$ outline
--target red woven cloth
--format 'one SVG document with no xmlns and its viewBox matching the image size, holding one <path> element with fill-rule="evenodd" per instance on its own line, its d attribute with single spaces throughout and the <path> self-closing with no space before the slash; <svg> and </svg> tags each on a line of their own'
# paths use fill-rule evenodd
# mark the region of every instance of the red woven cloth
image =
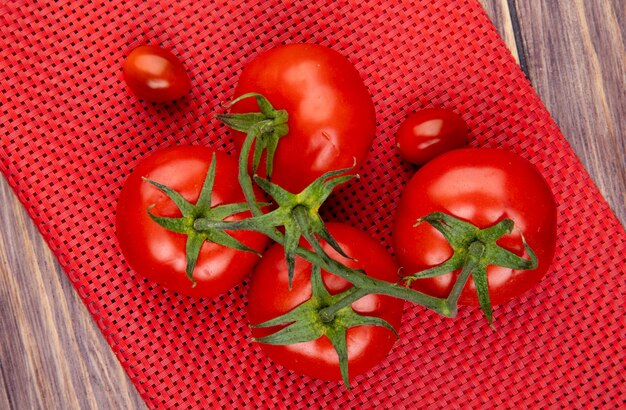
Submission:
<svg viewBox="0 0 626 410">
<path fill-rule="evenodd" d="M 36 1 L 4 1 L 0 9 L 0 52 L 2 57 L 1 170 L 39 228 L 149 408 L 266 407 L 357 407 L 386 408 L 407 406 L 502 407 L 524 408 L 548 405 L 575 408 L 616 407 L 626 400 L 623 366 L 625 333 L 624 312 L 626 235 L 498 35 L 476 0 L 353 1 L 299 2 L 288 7 L 277 1 L 246 2 L 232 1 L 133 2 L 117 0 Z M 549 181 L 558 202 L 559 231 L 558 250 L 552 269 L 536 289 L 495 311 L 496 331 L 489 330 L 478 309 L 464 309 L 456 320 L 445 319 L 420 307 L 407 307 L 399 341 L 383 364 L 354 380 L 351 392 L 340 385 L 300 376 L 271 363 L 251 341 L 245 315 L 246 282 L 215 301 L 185 298 L 144 280 L 131 271 L 121 255 L 114 234 L 114 210 L 122 182 L 138 160 L 161 148 L 177 144 L 202 144 L 227 151 L 234 150 L 228 131 L 212 117 L 232 96 L 237 77 L 245 62 L 264 49 L 290 42 L 316 42 L 340 51 L 356 65 L 375 101 L 378 120 L 377 137 L 359 179 L 335 195 L 326 215 L 367 230 L 388 247 L 392 217 L 402 187 L 416 168 L 401 162 L 393 145 L 394 130 L 409 111 L 430 106 L 452 107 L 464 116 L 471 129 L 471 145 L 507 148 L 532 161 Z M 174 104 L 147 104 L 131 96 L 122 79 L 121 65 L 129 50 L 145 42 L 169 48 L 185 62 L 193 82 L 192 94 Z"/>
</svg>

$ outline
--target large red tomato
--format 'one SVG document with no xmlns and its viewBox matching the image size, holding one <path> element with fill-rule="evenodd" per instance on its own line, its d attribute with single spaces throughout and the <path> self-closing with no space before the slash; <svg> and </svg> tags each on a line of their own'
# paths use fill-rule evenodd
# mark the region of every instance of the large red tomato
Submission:
<svg viewBox="0 0 626 410">
<path fill-rule="evenodd" d="M 524 159 L 510 152 L 496 149 L 475 149 L 469 148 L 452 151 L 435 158 L 418 170 L 405 188 L 395 215 L 393 230 L 393 240 L 396 257 L 403 270 L 402 275 L 408 275 L 441 264 L 452 256 L 452 249 L 441 233 L 427 223 L 416 224 L 417 220 L 432 212 L 440 211 L 469 222 L 482 229 L 489 227 L 506 218 L 512 219 L 514 223 L 513 232 L 501 237 L 496 243 L 520 256 L 527 258 L 521 233 L 538 258 L 538 267 L 533 270 L 517 270 L 495 266 L 487 266 L 487 280 L 492 304 L 500 304 L 520 295 L 531 288 L 544 276 L 550 265 L 554 254 L 556 238 L 556 207 L 550 188 L 534 166 Z M 455 272 L 432 278 L 415 280 L 412 286 L 416 289 L 436 297 L 447 297 L 459 273 Z M 470 278 L 462 293 L 458 303 L 468 305 L 478 305 L 475 285 Z"/>
<path fill-rule="evenodd" d="M 239 79 L 234 96 L 255 92 L 265 96 L 275 109 L 287 110 L 289 133 L 281 138 L 275 156 L 272 180 L 291 192 L 297 193 L 319 176 L 328 171 L 351 167 L 356 159 L 357 166 L 363 162 L 372 144 L 376 126 L 374 106 L 368 91 L 354 66 L 341 54 L 323 46 L 311 44 L 292 44 L 277 47 L 259 55 L 247 63 Z M 233 113 L 258 111 L 258 106 L 252 97 L 236 103 L 232 109 Z M 235 131 L 234 136 L 236 144 L 241 145 L 245 135 Z"/>
<path fill-rule="evenodd" d="M 256 325 L 284 314 L 310 299 L 312 292 L 310 279 L 311 275 L 311 264 L 300 258 L 296 259 L 293 287 L 289 291 L 287 268 L 282 246 L 274 245 L 265 253 L 263 258 L 254 271 L 250 283 L 248 299 L 248 317 L 251 324 Z M 393 282 L 398 280 L 397 271 L 398 267 L 394 260 L 380 244 L 358 229 L 339 223 L 327 223 L 328 229 L 346 253 L 358 261 L 348 259 L 340 255 L 323 241 L 323 248 L 332 258 L 352 268 L 362 267 L 369 276 Z M 338 356 L 332 344 L 325 335 L 316 340 L 288 345 L 278 345 L 260 344 L 263 351 L 277 363 L 290 369 L 317 378 L 329 380 L 341 380 Z M 363 373 L 385 358 L 397 338 L 390 330 L 379 326 L 358 326 L 347 329 L 348 368 L 350 377 Z M 397 330 L 400 325 L 403 306 L 402 300 L 380 295 L 368 295 L 352 303 L 352 309 L 358 313 L 383 318 Z M 322 270 L 322 278 L 327 289 L 333 295 L 352 287 L 350 283 L 339 277 Z M 253 336 L 262 337 L 277 331 L 277 327 L 253 329 Z"/>
<path fill-rule="evenodd" d="M 256 254 L 237 250 L 213 243 L 204 242 L 192 276 L 198 284 L 194 287 L 186 275 L 186 235 L 170 231 L 162 227 L 150 218 L 147 212 L 148 207 L 154 205 L 150 212 L 155 215 L 166 217 L 180 217 L 181 213 L 173 201 L 157 188 L 141 178 L 147 178 L 167 186 L 178 192 L 188 201 L 193 203 L 197 201 L 211 162 L 214 151 L 208 148 L 199 146 L 179 146 L 158 151 L 140 162 L 127 179 L 119 197 L 116 219 L 117 235 L 122 252 L 130 265 L 137 273 L 170 289 L 186 295 L 214 297 L 228 290 L 237 284 L 248 274 L 259 259 Z M 237 181 L 237 161 L 226 153 L 216 152 L 216 173 L 211 199 L 212 207 L 225 204 L 246 202 Z M 229 233 L 240 242 L 257 251 L 262 251 L 268 242 L 265 236 L 254 232 L 238 231 Z M 235 215 L 228 220 L 236 220 L 250 215 L 246 212 Z"/>
</svg>

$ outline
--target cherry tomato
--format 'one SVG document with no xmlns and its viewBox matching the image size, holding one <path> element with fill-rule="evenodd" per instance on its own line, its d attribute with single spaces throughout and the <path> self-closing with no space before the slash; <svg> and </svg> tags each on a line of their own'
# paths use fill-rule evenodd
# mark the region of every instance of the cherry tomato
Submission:
<svg viewBox="0 0 626 410">
<path fill-rule="evenodd" d="M 277 244 L 268 250 L 253 272 L 250 284 L 248 298 L 248 317 L 251 324 L 255 325 L 279 316 L 293 309 L 311 298 L 311 264 L 300 258 L 296 259 L 293 287 L 289 291 L 287 269 L 283 247 Z M 323 248 L 331 257 L 352 268 L 362 267 L 371 277 L 394 282 L 398 280 L 396 263 L 383 246 L 358 229 L 339 223 L 328 223 L 327 227 L 344 251 L 359 262 L 341 256 L 323 241 Z M 341 380 L 338 356 L 330 341 L 325 335 L 316 340 L 289 345 L 278 345 L 260 344 L 261 349 L 278 364 L 290 369 L 316 378 L 328 380 Z M 397 338 L 389 329 L 377 326 L 356 326 L 348 329 L 347 333 L 348 365 L 350 378 L 366 371 L 384 359 Z M 386 296 L 376 295 L 367 295 L 352 304 L 352 309 L 358 313 L 383 318 L 397 330 L 400 325 L 404 301 Z M 322 270 L 322 278 L 327 289 L 333 295 L 352 287 L 350 283 L 339 277 Z M 253 328 L 253 336 L 260 337 L 276 332 L 279 328 Z"/>
<path fill-rule="evenodd" d="M 259 257 L 253 253 L 235 250 L 214 243 L 204 242 L 193 275 L 197 283 L 196 287 L 186 276 L 186 235 L 170 231 L 160 226 L 149 217 L 147 210 L 152 204 L 151 214 L 166 217 L 180 217 L 181 213 L 173 201 L 162 192 L 142 178 L 147 178 L 172 188 L 193 204 L 197 201 L 212 159 L 213 150 L 199 146 L 178 146 L 159 151 L 141 161 L 129 176 L 123 187 L 119 198 L 116 217 L 117 236 L 122 252 L 130 266 L 139 274 L 172 290 L 187 295 L 199 297 L 205 296 L 214 297 L 228 290 L 240 282 L 253 268 Z M 246 202 L 237 181 L 237 160 L 227 154 L 216 152 L 216 174 L 211 198 L 213 207 L 222 204 Z M 228 232 L 245 245 L 261 252 L 268 242 L 266 237 L 257 233 L 245 231 Z M 235 220 L 250 216 L 248 212 L 234 215 L 231 219 Z"/>
<path fill-rule="evenodd" d="M 469 222 L 482 229 L 489 227 L 505 218 L 511 218 L 514 223 L 513 233 L 500 237 L 497 244 L 524 258 L 528 258 L 521 238 L 522 234 L 538 259 L 538 267 L 533 270 L 515 270 L 491 265 L 487 267 L 487 280 L 492 304 L 502 304 L 526 292 L 538 283 L 550 266 L 555 249 L 556 237 L 556 207 L 550 188 L 535 167 L 524 159 L 511 152 L 497 149 L 476 149 L 468 148 L 449 152 L 434 159 L 418 170 L 404 190 L 395 215 L 393 230 L 393 241 L 396 257 L 403 270 L 402 275 L 408 275 L 441 264 L 452 256 L 452 249 L 441 233 L 427 223 L 415 225 L 418 219 L 432 212 L 440 211 Z M 432 278 L 415 280 L 412 287 L 435 297 L 447 297 L 459 273 L 455 272 Z M 463 305 L 478 305 L 475 284 L 470 277 L 458 302 Z"/>
<path fill-rule="evenodd" d="M 451 150 L 463 147 L 466 143 L 469 131 L 466 123 L 460 116 L 452 111 L 441 108 L 431 108 L 418 111 L 410 115 L 403 121 L 398 130 L 396 136 L 397 147 L 402 158 L 407 161 L 418 165 L 422 165 L 439 155 Z"/>
<path fill-rule="evenodd" d="M 287 135 L 281 138 L 275 155 L 272 181 L 291 192 L 298 193 L 317 177 L 328 171 L 351 167 L 356 159 L 357 167 L 363 162 L 372 144 L 376 126 L 374 106 L 368 91 L 354 66 L 340 53 L 322 46 L 311 44 L 291 44 L 275 48 L 259 55 L 248 63 L 241 74 L 234 96 L 256 91 L 265 96 L 276 109 L 285 109 L 289 115 Z M 245 99 L 233 105 L 232 113 L 259 111 L 255 99 Z M 245 134 L 234 132 L 235 143 L 241 147 Z"/>
<path fill-rule="evenodd" d="M 129 87 L 136 96 L 147 101 L 156 102 L 166 102 L 175 100 L 187 94 L 191 87 L 191 82 L 183 65 L 177 57 L 169 51 L 156 46 L 144 45 L 133 49 L 124 62 L 123 71 L 125 80 Z"/>
</svg>

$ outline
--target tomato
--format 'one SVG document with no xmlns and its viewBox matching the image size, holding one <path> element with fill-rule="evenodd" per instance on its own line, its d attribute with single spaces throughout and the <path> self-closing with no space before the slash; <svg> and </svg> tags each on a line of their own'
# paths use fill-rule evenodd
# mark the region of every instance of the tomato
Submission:
<svg viewBox="0 0 626 410">
<path fill-rule="evenodd" d="M 529 258 L 523 244 L 521 234 L 538 258 L 538 266 L 532 270 L 517 270 L 490 265 L 487 269 L 487 282 L 492 304 L 501 304 L 524 293 L 537 284 L 549 268 L 555 251 L 556 235 L 556 207 L 550 188 L 537 170 L 529 162 L 513 153 L 497 149 L 468 148 L 449 152 L 432 160 L 417 171 L 404 190 L 395 215 L 393 230 L 393 243 L 397 259 L 403 270 L 402 275 L 408 275 L 441 264 L 452 256 L 452 249 L 441 233 L 427 223 L 415 225 L 418 219 L 432 212 L 440 211 L 471 223 L 482 229 L 489 227 L 506 218 L 514 220 L 513 232 L 500 237 L 497 244 L 521 257 Z M 459 271 L 432 278 L 415 280 L 412 284 L 413 288 L 436 297 L 445 297 L 449 294 Z M 463 305 L 478 305 L 475 284 L 471 278 L 462 291 L 459 303 Z"/>
<path fill-rule="evenodd" d="M 177 57 L 168 50 L 156 46 L 144 45 L 133 49 L 125 60 L 123 68 L 124 79 L 133 93 L 143 100 L 154 102 L 166 102 L 175 100 L 187 94 L 191 87 L 191 82 L 183 65 Z"/>
<path fill-rule="evenodd" d="M 249 286 L 248 303 L 248 317 L 251 324 L 256 325 L 284 314 L 311 298 L 311 264 L 298 257 L 296 261 L 292 290 L 289 290 L 287 269 L 283 247 L 277 244 L 268 250 L 253 272 Z M 393 282 L 398 280 L 396 263 L 383 246 L 358 229 L 339 223 L 327 223 L 328 230 L 345 252 L 359 262 L 342 257 L 322 240 L 323 248 L 332 258 L 352 268 L 362 267 L 369 276 Z M 262 350 L 277 363 L 287 368 L 320 379 L 341 380 L 338 356 L 332 344 L 325 335 L 315 340 L 288 345 L 278 345 L 260 344 Z M 363 373 L 385 358 L 397 338 L 389 329 L 378 326 L 355 326 L 347 330 L 348 367 L 350 377 Z M 402 300 L 380 295 L 366 295 L 352 304 L 352 309 L 358 313 L 382 318 L 397 330 L 400 325 L 403 306 Z M 333 295 L 352 287 L 350 283 L 339 277 L 322 270 L 322 279 L 328 291 Z M 280 328 L 253 328 L 253 336 L 259 338 L 275 332 Z"/>
<path fill-rule="evenodd" d="M 173 201 L 157 188 L 141 178 L 145 177 L 165 185 L 177 191 L 189 202 L 195 203 L 205 180 L 214 151 L 208 148 L 199 146 L 178 146 L 159 151 L 141 161 L 126 180 L 119 197 L 116 218 L 117 237 L 125 259 L 137 273 L 172 290 L 186 295 L 214 297 L 237 285 L 253 268 L 259 257 L 253 253 L 236 250 L 207 241 L 202 245 L 197 263 L 193 272 L 193 277 L 197 284 L 195 288 L 186 275 L 186 235 L 170 231 L 162 227 L 150 218 L 147 211 L 148 207 L 155 205 L 150 211 L 153 215 L 168 217 L 178 217 L 182 214 Z M 213 190 L 211 196 L 211 207 L 246 201 L 237 182 L 237 161 L 227 154 L 216 152 L 216 172 Z M 261 252 L 269 241 L 264 235 L 247 231 L 228 232 L 246 246 Z M 249 212 L 235 214 L 227 220 L 236 220 L 249 216 Z"/>
<path fill-rule="evenodd" d="M 466 143 L 469 131 L 467 124 L 459 115 L 452 111 L 441 108 L 431 108 L 418 111 L 409 115 L 401 124 L 396 135 L 397 147 L 402 158 L 407 161 L 418 165 L 422 165 L 439 155 L 451 150 L 463 147 Z"/>
<path fill-rule="evenodd" d="M 341 54 L 323 46 L 311 44 L 291 44 L 277 47 L 259 55 L 248 63 L 242 71 L 235 92 L 236 97 L 253 91 L 265 96 L 276 109 L 285 109 L 288 114 L 288 133 L 280 139 L 274 160 L 272 181 L 291 192 L 298 193 L 316 178 L 328 171 L 351 167 L 356 160 L 357 167 L 363 162 L 372 144 L 376 126 L 374 106 L 368 91 L 354 66 Z M 253 112 L 259 109 L 254 99 L 250 98 L 236 103 L 232 108 L 233 113 Z M 245 135 L 239 132 L 234 132 L 235 143 L 240 147 Z"/>
</svg>

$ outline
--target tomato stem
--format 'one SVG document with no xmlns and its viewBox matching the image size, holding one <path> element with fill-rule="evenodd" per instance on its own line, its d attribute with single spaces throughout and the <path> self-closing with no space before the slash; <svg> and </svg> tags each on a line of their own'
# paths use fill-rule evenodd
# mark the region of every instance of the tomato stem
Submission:
<svg viewBox="0 0 626 410">
<path fill-rule="evenodd" d="M 464 287 L 468 280 L 471 273 L 479 264 L 479 260 L 485 252 L 485 245 L 479 241 L 475 241 L 470 245 L 468 254 L 465 261 L 463 268 L 452 289 L 446 300 L 446 304 L 449 309 L 449 313 L 453 316 L 456 315 L 458 307 L 458 301 Z"/>
<path fill-rule="evenodd" d="M 218 119 L 228 126 L 234 129 L 245 133 L 248 135 L 253 135 L 256 141 L 252 161 L 252 171 L 256 174 L 258 168 L 261 160 L 262 153 L 266 152 L 266 174 L 268 178 L 271 178 L 273 167 L 273 160 L 280 138 L 288 134 L 288 113 L 283 109 L 276 110 L 271 104 L 263 95 L 254 92 L 241 95 L 228 104 L 231 106 L 244 99 L 250 98 L 254 97 L 261 112 L 240 113 L 234 114 L 221 114 L 215 115 Z M 250 162 L 249 149 L 247 153 L 243 158 L 246 165 Z"/>
<path fill-rule="evenodd" d="M 356 301 L 364 296 L 368 294 L 368 292 L 361 288 L 356 287 L 352 287 L 341 294 L 341 298 L 331 305 L 319 310 L 318 314 L 323 323 L 328 323 L 333 321 L 337 312 L 345 307 L 349 306 Z"/>
<path fill-rule="evenodd" d="M 368 294 L 381 294 L 391 296 L 409 301 L 423 306 L 433 310 L 442 315 L 444 311 L 443 306 L 445 302 L 441 299 L 427 295 L 409 288 L 370 277 L 356 270 L 349 268 L 342 264 L 332 259 L 322 258 L 316 253 L 303 248 L 298 248 L 297 255 L 313 263 L 317 263 L 324 269 L 348 281 Z"/>
<path fill-rule="evenodd" d="M 434 297 L 406 287 L 399 284 L 394 284 L 367 276 L 363 271 L 352 269 L 329 257 L 323 250 L 318 241 L 309 241 L 314 251 L 298 246 L 295 251 L 296 255 L 350 282 L 365 294 L 378 294 L 391 296 L 423 306 L 447 317 L 452 317 L 455 315 L 450 313 L 446 300 Z M 276 229 L 263 229 L 245 220 L 236 222 L 222 221 L 211 222 L 207 225 L 214 229 L 235 230 L 251 230 L 263 233 L 276 242 L 284 246 L 286 242 L 285 236 Z M 194 225 L 196 229 L 203 229 L 204 223 L 199 219 Z M 247 220 L 251 221 L 255 218 Z"/>
<path fill-rule="evenodd" d="M 250 209 L 253 216 L 261 216 L 263 213 L 259 206 L 257 205 L 251 178 L 248 171 L 248 160 L 252 145 L 256 137 L 254 133 L 248 133 L 245 139 L 240 152 L 239 161 L 239 167 L 238 180 Z"/>
<path fill-rule="evenodd" d="M 323 250 L 317 241 L 312 241 L 311 245 L 314 251 L 298 246 L 295 250 L 296 255 L 350 282 L 366 294 L 381 294 L 394 297 L 418 304 L 447 317 L 451 317 L 445 299 L 436 298 L 398 284 L 394 284 L 367 276 L 363 271 L 352 269 L 329 257 Z M 255 218 L 236 222 L 224 221 L 207 221 L 197 220 L 194 225 L 195 229 L 201 230 L 205 228 L 229 230 L 251 230 L 263 233 L 276 242 L 284 246 L 286 242 L 285 236 L 275 229 L 261 228 L 250 222 Z"/>
</svg>

